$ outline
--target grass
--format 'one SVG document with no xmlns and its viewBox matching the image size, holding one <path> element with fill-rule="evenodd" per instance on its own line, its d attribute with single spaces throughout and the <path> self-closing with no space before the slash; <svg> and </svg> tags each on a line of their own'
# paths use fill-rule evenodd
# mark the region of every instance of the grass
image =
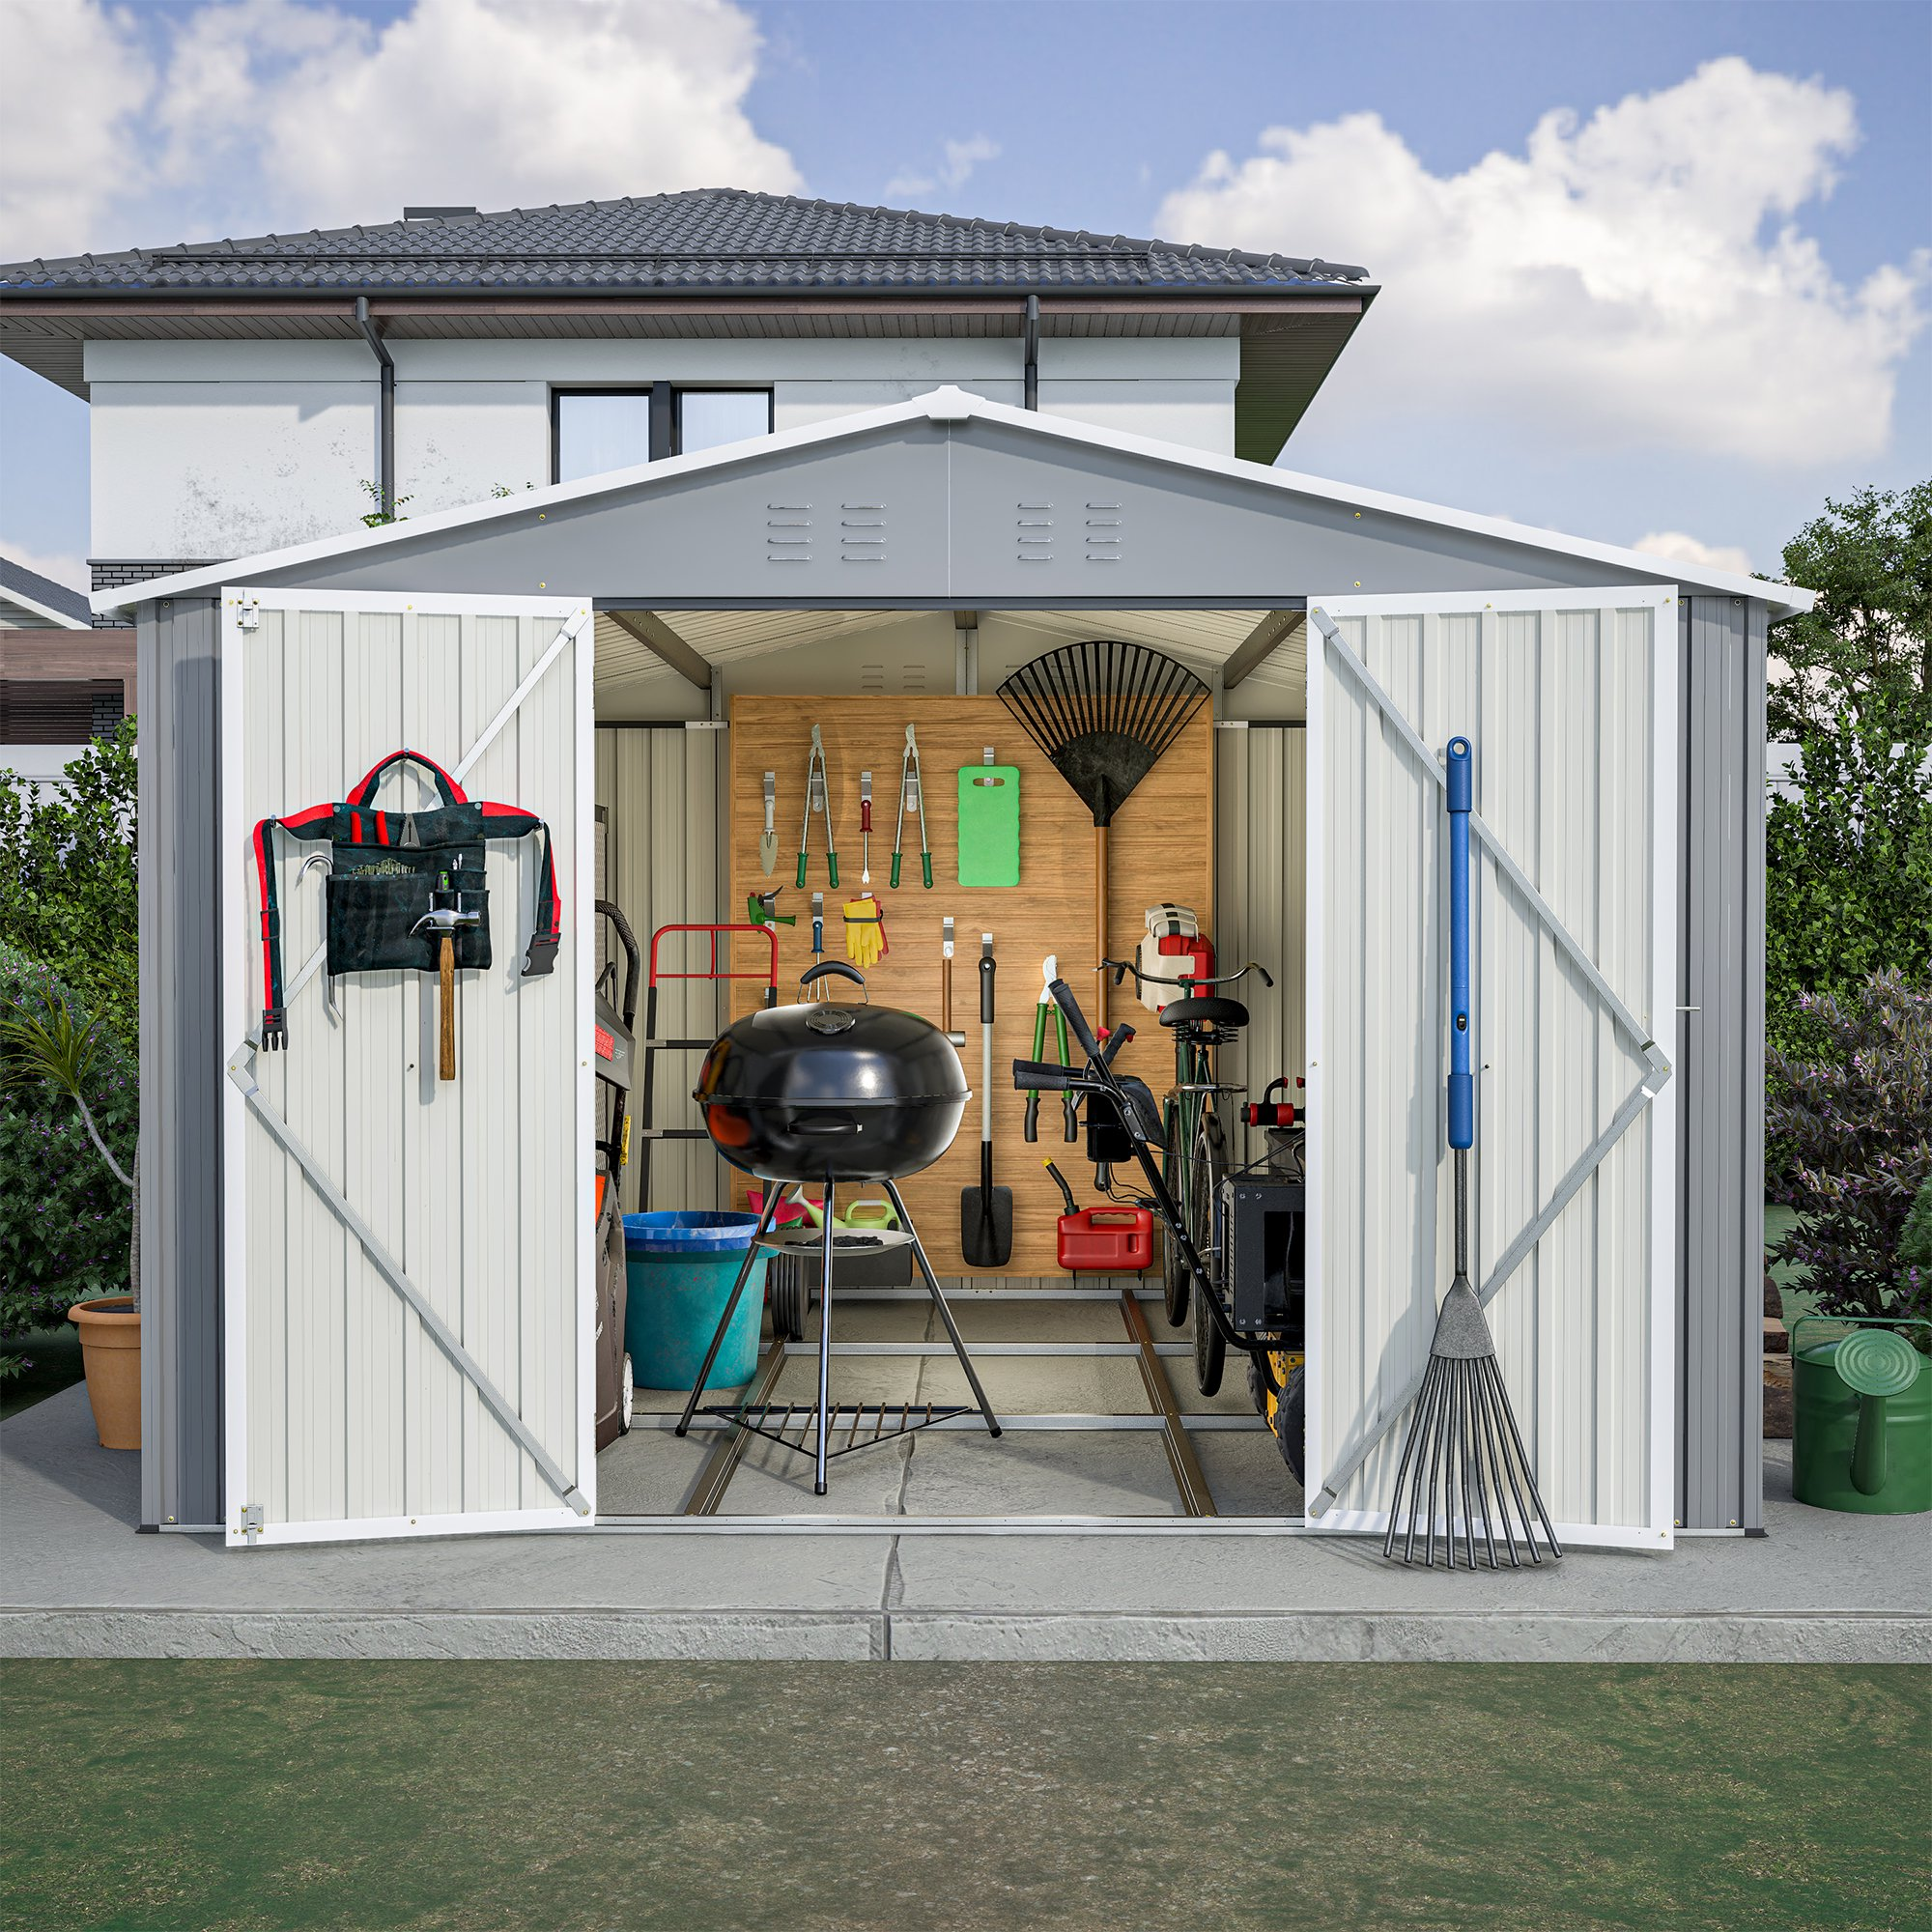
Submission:
<svg viewBox="0 0 1932 1932">
<path fill-rule="evenodd" d="M 71 1323 L 54 1330 L 29 1331 L 7 1338 L 5 1352 L 27 1357 L 31 1365 L 19 1375 L 0 1383 L 0 1420 L 83 1379 L 81 1347 L 76 1329 Z"/>
<path fill-rule="evenodd" d="M 1929 1922 L 1922 1778 L 1932 1729 L 1931 1672 L 1898 1667 L 1327 1665 L 1219 1667 L 67 1661 L 8 1663 L 1 1774 L 6 1922 L 70 1928 L 680 1928 L 680 1932 L 895 1928 L 1419 1927 L 1910 1927 Z"/>
</svg>

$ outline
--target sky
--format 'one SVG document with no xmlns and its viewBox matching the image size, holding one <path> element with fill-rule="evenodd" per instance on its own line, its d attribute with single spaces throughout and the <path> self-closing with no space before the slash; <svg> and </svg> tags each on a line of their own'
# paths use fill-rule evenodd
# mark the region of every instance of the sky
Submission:
<svg viewBox="0 0 1932 1932">
<path fill-rule="evenodd" d="M 724 185 L 1305 255 L 1364 266 L 1384 289 L 1280 461 L 1288 468 L 1675 555 L 1775 571 L 1782 543 L 1830 497 L 1932 474 L 1932 7 L 1922 0 L 1461 3 L 1268 4 L 1256 0 L 0 0 L 0 61 L 12 79 L 0 134 L 0 261 L 397 217 L 404 202 L 514 206 Z M 0 550 L 79 584 L 87 553 L 86 405 L 0 361 Z"/>
</svg>

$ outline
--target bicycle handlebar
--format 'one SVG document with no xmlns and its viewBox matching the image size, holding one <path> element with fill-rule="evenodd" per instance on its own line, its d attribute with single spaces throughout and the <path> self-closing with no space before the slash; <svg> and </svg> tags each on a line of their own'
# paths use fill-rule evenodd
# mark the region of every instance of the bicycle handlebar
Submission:
<svg viewBox="0 0 1932 1932">
<path fill-rule="evenodd" d="M 1116 985 L 1121 984 L 1128 974 L 1133 974 L 1138 990 L 1144 983 L 1183 988 L 1197 988 L 1235 983 L 1251 972 L 1259 974 L 1265 985 L 1272 988 L 1274 981 L 1268 971 L 1257 961 L 1250 960 L 1234 973 L 1211 976 L 1174 978 L 1146 974 L 1132 961 L 1104 958 L 1095 972 L 1113 971 Z"/>
</svg>

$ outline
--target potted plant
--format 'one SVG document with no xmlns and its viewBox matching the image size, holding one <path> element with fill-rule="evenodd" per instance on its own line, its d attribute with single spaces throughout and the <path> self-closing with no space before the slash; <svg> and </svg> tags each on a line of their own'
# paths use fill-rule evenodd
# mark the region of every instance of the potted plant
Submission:
<svg viewBox="0 0 1932 1932">
<path fill-rule="evenodd" d="M 140 1312 L 138 1139 L 132 1174 L 123 1167 L 106 1141 L 87 1093 L 102 1078 L 108 1042 L 101 1018 L 81 1016 L 49 975 L 37 1002 L 17 1001 L 0 1023 L 0 1040 L 7 1052 L 10 1085 L 45 1081 L 72 1103 L 98 1158 L 129 1197 L 132 1220 L 128 1256 L 128 1293 L 85 1298 L 67 1311 L 80 1332 L 86 1383 L 100 1443 L 109 1449 L 138 1449 L 141 1445 Z"/>
</svg>

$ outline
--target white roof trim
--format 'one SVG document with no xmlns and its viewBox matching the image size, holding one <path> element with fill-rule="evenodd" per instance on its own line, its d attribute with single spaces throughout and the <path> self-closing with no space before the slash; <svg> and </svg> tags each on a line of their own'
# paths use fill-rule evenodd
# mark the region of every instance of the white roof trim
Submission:
<svg viewBox="0 0 1932 1932">
<path fill-rule="evenodd" d="M 45 617 L 47 621 L 46 628 L 53 628 L 84 631 L 92 628 L 70 613 L 57 610 L 27 592 L 10 586 L 0 585 L 0 603 L 10 604 L 31 613 Z"/>
<path fill-rule="evenodd" d="M 97 612 L 116 611 L 157 599 L 244 583 L 263 574 L 495 521 L 512 519 L 634 488 L 865 436 L 878 429 L 919 420 L 955 426 L 979 417 L 1051 440 L 1226 477 L 1353 509 L 1369 509 L 1417 523 L 1607 564 L 1664 583 L 1765 600 L 1775 617 L 1808 611 L 1816 594 L 1802 588 L 1675 560 L 1419 500 L 988 401 L 954 385 L 944 385 L 908 401 L 814 424 L 354 533 L 338 535 L 233 561 L 95 593 L 92 603 Z"/>
</svg>

